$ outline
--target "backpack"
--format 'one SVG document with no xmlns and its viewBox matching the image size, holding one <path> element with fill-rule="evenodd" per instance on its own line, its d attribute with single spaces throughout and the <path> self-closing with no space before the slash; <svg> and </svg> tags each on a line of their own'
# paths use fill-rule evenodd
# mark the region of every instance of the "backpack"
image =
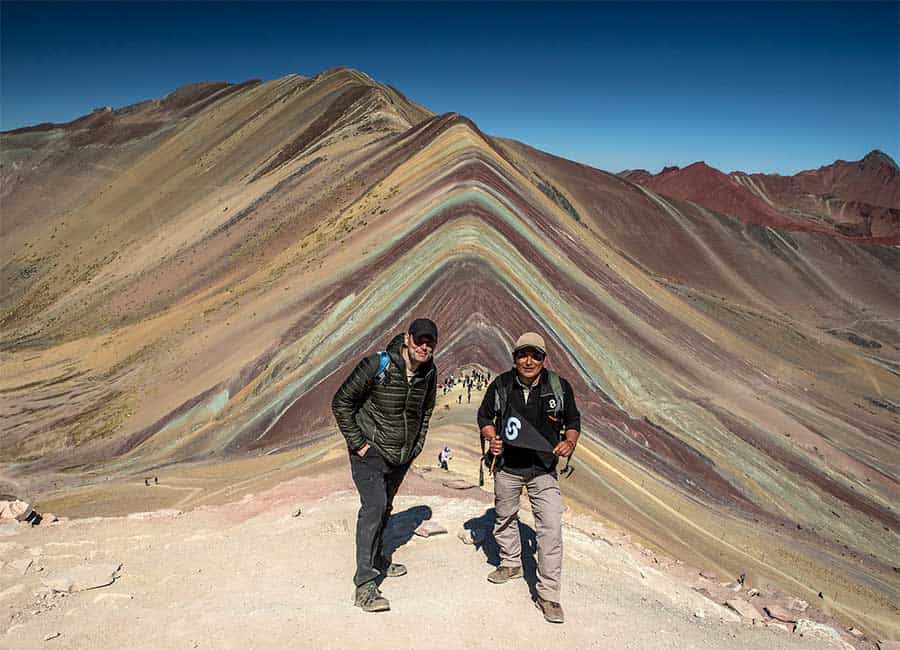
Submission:
<svg viewBox="0 0 900 650">
<path fill-rule="evenodd" d="M 498 381 L 495 393 L 495 427 L 499 432 L 501 423 L 508 401 L 509 387 L 502 382 Z M 554 397 L 555 405 L 553 408 L 554 417 L 559 418 L 564 411 L 564 394 L 559 376 L 555 372 L 548 370 L 548 377 Z"/>
<path fill-rule="evenodd" d="M 379 358 L 379 366 L 377 371 L 373 380 L 376 385 L 382 385 L 386 379 L 387 369 L 390 363 L 390 356 L 388 352 L 384 351 L 378 352 Z"/>
<path fill-rule="evenodd" d="M 494 407 L 495 413 L 495 429 L 500 432 L 503 417 L 508 401 L 510 387 L 498 377 L 495 393 Z M 564 412 L 564 393 L 559 376 L 551 370 L 547 370 L 549 382 L 554 396 L 553 414 L 558 420 Z M 482 462 L 479 467 L 479 485 L 484 486 L 484 467 L 493 468 L 496 462 L 495 458 L 490 452 L 485 450 L 485 439 L 479 434 L 482 452 Z"/>
</svg>

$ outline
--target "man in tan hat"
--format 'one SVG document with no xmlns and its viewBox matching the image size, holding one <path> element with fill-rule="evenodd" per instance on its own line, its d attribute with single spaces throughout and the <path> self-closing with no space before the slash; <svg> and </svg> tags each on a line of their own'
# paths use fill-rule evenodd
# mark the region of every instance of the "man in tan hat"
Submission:
<svg viewBox="0 0 900 650">
<path fill-rule="evenodd" d="M 529 331 L 518 338 L 513 351 L 514 368 L 496 377 L 487 389 L 478 413 L 478 423 L 482 436 L 490 445 L 490 451 L 498 461 L 494 476 L 496 518 L 493 532 L 500 551 L 500 566 L 487 576 L 487 580 L 498 585 L 522 576 L 521 547 L 518 526 L 518 512 L 522 487 L 526 488 L 534 517 L 537 543 L 537 578 L 535 603 L 549 622 L 564 623 L 564 616 L 560 601 L 560 583 L 562 563 L 562 501 L 556 468 L 559 456 L 568 457 L 574 452 L 580 433 L 580 417 L 570 383 L 545 368 L 546 348 L 543 337 Z"/>
</svg>

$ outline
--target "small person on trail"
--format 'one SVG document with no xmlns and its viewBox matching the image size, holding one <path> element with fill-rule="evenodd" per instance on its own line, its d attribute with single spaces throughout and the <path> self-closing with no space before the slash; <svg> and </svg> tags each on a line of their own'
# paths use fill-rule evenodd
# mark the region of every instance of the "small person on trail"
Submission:
<svg viewBox="0 0 900 650">
<path fill-rule="evenodd" d="M 539 334 L 530 332 L 518 337 L 513 354 L 514 368 L 496 377 L 487 389 L 477 415 L 478 426 L 499 466 L 494 476 L 495 512 L 494 536 L 499 548 L 500 566 L 486 577 L 489 582 L 500 584 L 523 576 L 518 516 L 522 487 L 526 488 L 534 516 L 537 545 L 537 578 L 535 603 L 549 623 L 564 623 L 564 615 L 560 602 L 560 585 L 563 553 L 562 542 L 562 517 L 563 507 L 557 472 L 558 458 L 572 456 L 580 434 L 580 417 L 570 383 L 545 368 L 546 350 L 544 340 Z"/>
<path fill-rule="evenodd" d="M 439 457 L 438 458 L 440 466 L 443 470 L 448 471 L 449 469 L 449 461 L 452 457 L 452 452 L 449 446 L 445 445 L 439 453 Z"/>
<path fill-rule="evenodd" d="M 341 385 L 332 401 L 332 409 L 339 428 L 347 442 L 352 478 L 359 493 L 361 505 L 356 525 L 356 563 L 354 604 L 367 612 L 387 611 L 391 607 L 375 582 L 380 576 L 397 577 L 407 574 L 406 566 L 392 562 L 384 553 L 383 534 L 392 510 L 392 502 L 412 462 L 422 451 L 436 399 L 437 373 L 433 358 L 437 340 L 437 327 L 430 319 L 418 318 L 411 323 L 406 333 L 395 336 L 385 351 L 365 357 Z"/>
</svg>

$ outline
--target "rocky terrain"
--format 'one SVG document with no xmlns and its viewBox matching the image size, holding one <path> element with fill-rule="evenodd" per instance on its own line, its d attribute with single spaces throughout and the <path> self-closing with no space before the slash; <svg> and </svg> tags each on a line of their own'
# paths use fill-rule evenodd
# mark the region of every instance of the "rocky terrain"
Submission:
<svg viewBox="0 0 900 650">
<path fill-rule="evenodd" d="M 0 648 L 86 648 L 135 646 L 163 648 L 346 647 L 365 639 L 367 647 L 409 648 L 432 642 L 456 649 L 511 644 L 535 647 L 564 642 L 581 647 L 649 648 L 873 648 L 876 644 L 858 631 L 848 632 L 813 604 L 784 595 L 768 585 L 753 589 L 655 553 L 635 542 L 627 533 L 569 508 L 564 528 L 565 560 L 563 599 L 568 621 L 563 627 L 547 624 L 531 603 L 529 591 L 534 583 L 534 533 L 530 513 L 523 516 L 526 579 L 501 586 L 484 580 L 499 558 L 490 532 L 491 496 L 472 482 L 477 458 L 461 448 L 447 473 L 423 460 L 441 447 L 434 440 L 403 487 L 385 539 L 396 560 L 407 564 L 410 574 L 381 584 L 393 607 L 387 614 L 365 614 L 352 605 L 353 535 L 358 501 L 339 447 L 326 452 L 317 470 L 222 504 L 131 513 L 125 516 L 76 518 L 32 526 L 22 524 L 0 525 Z M 200 480 L 168 471 L 148 492 Z M 447 531 L 443 534 L 418 536 L 425 522 Z M 257 472 L 240 466 L 249 461 L 236 461 L 231 470 Z"/>
<path fill-rule="evenodd" d="M 889 235 L 896 204 L 890 161 L 876 155 L 782 184 L 750 175 L 757 197 L 783 208 L 806 192 L 805 226 L 747 217 L 742 199 L 725 209 L 543 153 L 521 143 L 488 136 L 463 115 L 435 115 L 389 86 L 354 70 L 336 69 L 308 78 L 296 75 L 265 82 L 194 84 L 160 99 L 94 113 L 64 125 L 43 125 L 0 134 L 0 278 L 0 490 L 60 515 L 84 517 L 206 505 L 288 481 L 317 458 L 312 450 L 339 448 L 329 404 L 333 391 L 360 356 L 380 349 L 416 315 L 430 315 L 442 330 L 436 362 L 444 374 L 474 363 L 495 373 L 508 367 L 511 342 L 524 330 L 539 330 L 549 342 L 549 365 L 571 380 L 584 418 L 579 468 L 566 490 L 572 508 L 627 531 L 645 547 L 731 580 L 745 573 L 747 589 L 768 586 L 819 606 L 824 615 L 875 638 L 900 638 L 897 514 L 900 413 L 900 252 Z M 472 448 L 475 425 L 452 409 L 436 414 L 435 428 Z M 883 208 L 888 221 L 866 220 L 837 202 Z M 822 219 L 823 201 L 846 217 L 847 229 Z M 238 460 L 261 470 L 244 478 L 225 469 Z M 201 490 L 186 479 L 205 467 Z M 143 484 L 146 477 L 164 478 L 161 489 Z"/>
</svg>

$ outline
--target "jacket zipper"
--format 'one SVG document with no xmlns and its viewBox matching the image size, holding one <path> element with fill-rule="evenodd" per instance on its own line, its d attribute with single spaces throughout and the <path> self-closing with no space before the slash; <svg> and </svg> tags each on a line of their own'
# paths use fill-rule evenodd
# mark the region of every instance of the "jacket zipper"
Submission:
<svg viewBox="0 0 900 650">
<path fill-rule="evenodd" d="M 404 442 L 401 451 L 401 458 L 405 457 L 408 450 L 409 442 L 409 436 L 407 415 L 407 411 L 410 393 L 411 393 L 411 380 L 406 375 L 405 366 L 404 368 L 404 377 L 406 380 L 406 393 L 403 410 L 404 432 Z"/>
<path fill-rule="evenodd" d="M 412 389 L 412 382 L 409 378 L 407 381 L 407 388 L 403 412 L 404 426 L 404 441 L 403 452 L 409 451 L 409 450 L 415 441 L 410 440 L 409 436 L 407 416 L 407 409 Z M 419 426 L 421 431 L 424 404 L 423 404 L 419 411 Z M 429 378 L 432 371 L 430 370 L 428 374 L 423 380 Z M 423 397 L 427 399 L 427 394 Z"/>
</svg>

